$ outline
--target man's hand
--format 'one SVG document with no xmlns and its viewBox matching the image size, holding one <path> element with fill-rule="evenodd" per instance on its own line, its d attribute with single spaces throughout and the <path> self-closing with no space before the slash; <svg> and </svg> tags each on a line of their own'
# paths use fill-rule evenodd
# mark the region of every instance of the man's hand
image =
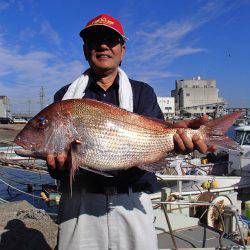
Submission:
<svg viewBox="0 0 250 250">
<path fill-rule="evenodd" d="M 214 145 L 209 147 L 208 148 L 204 141 L 196 135 L 193 136 L 192 140 L 188 138 L 183 129 L 183 128 L 187 128 L 198 129 L 200 126 L 205 124 L 209 119 L 207 115 L 203 115 L 203 116 L 197 119 L 191 120 L 181 121 L 172 125 L 172 127 L 177 128 L 179 128 L 174 136 L 175 150 L 176 151 L 182 153 L 187 153 L 191 152 L 196 149 L 201 153 L 205 153 L 208 151 L 214 152 L 217 149 Z"/>
<path fill-rule="evenodd" d="M 64 152 L 59 153 L 56 157 L 54 154 L 48 154 L 47 157 L 47 161 L 48 169 L 49 167 L 51 171 L 56 170 L 61 171 L 65 169 L 66 162 L 67 158 L 67 153 L 63 151 Z"/>
<path fill-rule="evenodd" d="M 55 156 L 54 154 L 48 154 L 47 157 L 47 165 L 51 173 L 52 172 L 57 172 L 59 173 L 64 170 L 68 167 L 71 166 L 72 156 L 72 147 L 76 149 L 77 147 L 78 146 L 82 144 L 82 142 L 81 141 L 77 139 L 78 140 L 73 141 L 71 144 L 70 148 L 59 153 Z"/>
</svg>

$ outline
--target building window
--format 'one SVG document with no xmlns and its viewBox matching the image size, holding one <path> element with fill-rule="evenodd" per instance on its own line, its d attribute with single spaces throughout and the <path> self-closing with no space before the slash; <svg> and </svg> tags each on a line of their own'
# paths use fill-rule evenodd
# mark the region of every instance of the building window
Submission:
<svg viewBox="0 0 250 250">
<path fill-rule="evenodd" d="M 165 110 L 172 110 L 172 107 L 165 107 Z"/>
<path fill-rule="evenodd" d="M 186 96 L 190 96 L 190 93 L 186 93 Z"/>
</svg>

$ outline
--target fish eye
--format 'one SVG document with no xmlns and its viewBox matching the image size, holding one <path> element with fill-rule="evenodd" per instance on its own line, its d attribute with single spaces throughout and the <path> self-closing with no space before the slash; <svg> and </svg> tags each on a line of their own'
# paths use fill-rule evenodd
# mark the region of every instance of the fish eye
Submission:
<svg viewBox="0 0 250 250">
<path fill-rule="evenodd" d="M 45 117 L 39 117 L 37 123 L 38 124 L 36 124 L 39 129 L 44 129 L 48 123 L 48 122 Z"/>
</svg>

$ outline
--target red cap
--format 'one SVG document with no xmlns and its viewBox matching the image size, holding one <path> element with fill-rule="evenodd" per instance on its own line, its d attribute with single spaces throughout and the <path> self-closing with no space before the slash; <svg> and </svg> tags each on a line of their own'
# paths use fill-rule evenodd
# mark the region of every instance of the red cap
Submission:
<svg viewBox="0 0 250 250">
<path fill-rule="evenodd" d="M 106 14 L 101 14 L 93 19 L 87 23 L 85 27 L 80 31 L 80 35 L 83 39 L 85 34 L 86 29 L 87 29 L 94 26 L 105 26 L 112 29 L 121 35 L 124 40 L 128 39 L 126 38 L 124 33 L 123 28 L 120 22 L 111 16 Z"/>
</svg>

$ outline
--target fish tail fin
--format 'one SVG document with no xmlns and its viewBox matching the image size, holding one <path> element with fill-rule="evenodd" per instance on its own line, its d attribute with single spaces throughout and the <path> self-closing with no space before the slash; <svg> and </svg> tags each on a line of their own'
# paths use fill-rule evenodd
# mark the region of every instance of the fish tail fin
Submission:
<svg viewBox="0 0 250 250">
<path fill-rule="evenodd" d="M 205 138 L 204 139 L 206 144 L 210 146 L 211 145 L 215 145 L 224 148 L 235 150 L 239 148 L 239 145 L 233 140 L 225 135 L 228 129 L 232 126 L 236 119 L 242 115 L 243 115 L 243 112 L 239 111 L 232 113 L 215 119 L 208 122 L 204 125 L 200 127 L 199 131 L 201 134 L 205 134 Z"/>
</svg>

